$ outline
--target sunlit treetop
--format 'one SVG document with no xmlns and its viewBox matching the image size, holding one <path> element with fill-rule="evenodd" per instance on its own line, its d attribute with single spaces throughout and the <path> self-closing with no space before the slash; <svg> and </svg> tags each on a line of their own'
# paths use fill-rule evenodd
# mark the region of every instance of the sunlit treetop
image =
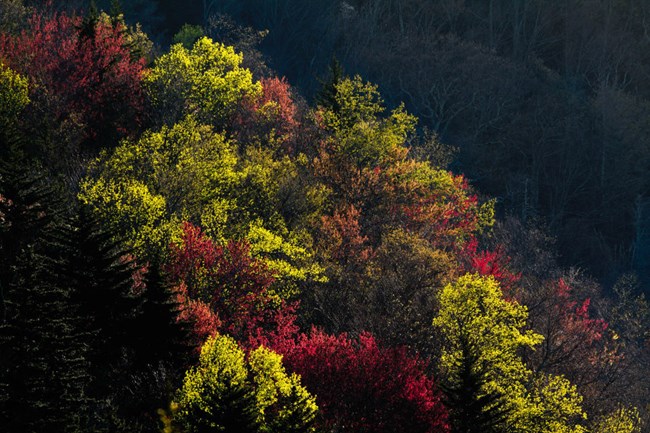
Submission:
<svg viewBox="0 0 650 433">
<path fill-rule="evenodd" d="M 28 88 L 28 79 L 20 75 L 4 65 L 0 58 L 0 124 L 14 117 L 29 103 Z"/>
<path fill-rule="evenodd" d="M 578 393 L 575 386 L 563 377 L 532 372 L 524 363 L 519 352 L 524 348 L 533 348 L 542 342 L 543 337 L 532 330 L 525 330 L 528 312 L 526 307 L 505 299 L 497 282 L 491 275 L 487 277 L 476 274 L 465 274 L 454 283 L 446 286 L 439 294 L 440 312 L 432 323 L 443 333 L 445 342 L 439 365 L 446 376 L 448 389 L 455 390 L 471 404 L 484 400 L 488 401 L 480 412 L 489 413 L 501 424 L 515 431 L 543 433 L 580 433 L 585 431 L 581 424 L 586 418 L 581 406 L 582 398 Z M 467 397 L 465 387 L 472 380 L 479 385 L 471 399 Z M 466 417 L 472 414 L 469 404 L 451 411 Z M 456 422 L 463 422 L 462 417 L 456 416 Z"/>
<path fill-rule="evenodd" d="M 234 431 L 268 433 L 314 433 L 313 425 L 318 409 L 314 397 L 300 384 L 300 377 L 294 374 L 287 374 L 282 364 L 282 357 L 264 347 L 259 347 L 247 356 L 232 338 L 225 336 L 217 336 L 208 339 L 202 347 L 199 364 L 187 372 L 182 387 L 177 393 L 175 407 L 175 422 L 189 432 L 220 431 Z"/>
<path fill-rule="evenodd" d="M 346 78 L 334 84 L 336 104 L 334 108 L 321 108 L 317 114 L 323 129 L 333 134 L 336 152 L 354 161 L 361 166 L 374 166 L 391 159 L 400 159 L 406 155 L 405 142 L 408 136 L 413 133 L 416 122 L 416 118 L 406 112 L 402 106 L 395 109 L 388 116 L 384 116 L 386 111 L 376 85 L 365 82 L 358 75 L 353 78 Z"/>
<path fill-rule="evenodd" d="M 198 120 L 220 128 L 224 127 L 240 101 L 244 98 L 255 98 L 261 94 L 261 85 L 253 80 L 251 72 L 241 66 L 243 56 L 235 52 L 233 47 L 225 46 L 206 37 L 202 37 L 189 49 L 180 44 L 173 45 L 168 53 L 159 57 L 145 78 L 145 84 L 148 95 L 154 108 L 154 121 L 159 124 L 173 124 L 188 114 L 194 114 Z"/>
</svg>

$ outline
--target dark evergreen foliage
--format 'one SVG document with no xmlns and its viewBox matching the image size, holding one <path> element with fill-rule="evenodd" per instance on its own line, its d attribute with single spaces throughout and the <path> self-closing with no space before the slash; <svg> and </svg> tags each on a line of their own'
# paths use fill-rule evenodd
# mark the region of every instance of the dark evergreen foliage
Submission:
<svg viewBox="0 0 650 433">
<path fill-rule="evenodd" d="M 191 413 L 185 418 L 195 420 L 189 431 L 193 433 L 210 433 L 216 430 L 231 433 L 257 433 L 261 430 L 256 411 L 255 395 L 249 384 L 229 381 L 224 383 L 224 386 L 220 393 L 207 393 L 203 397 L 207 406 L 200 408 L 194 405 L 191 410 L 196 411 L 196 415 Z"/>
<path fill-rule="evenodd" d="M 504 424 L 509 411 L 503 405 L 502 395 L 493 393 L 484 393 L 483 387 L 487 380 L 480 364 L 476 351 L 471 349 L 469 341 L 461 341 L 463 355 L 457 377 L 449 377 L 447 382 L 440 385 L 445 397 L 444 402 L 449 411 L 450 424 L 452 433 L 498 433 L 508 431 Z"/>
<path fill-rule="evenodd" d="M 78 221 L 78 229 L 75 234 L 76 253 L 69 260 L 70 273 L 76 286 L 75 301 L 84 313 L 84 327 L 91 337 L 88 358 L 92 375 L 91 394 L 107 412 L 128 425 L 147 424 L 141 417 L 153 417 L 157 408 L 165 406 L 170 392 L 180 383 L 180 371 L 186 366 L 188 351 L 185 327 L 176 320 L 181 307 L 174 301 L 174 295 L 164 284 L 156 266 L 140 266 L 116 238 L 115 234 L 104 228 L 82 207 Z M 109 426 L 115 421 L 108 421 Z"/>
<path fill-rule="evenodd" d="M 2 310 L 0 326 L 0 422 L 5 432 L 49 432 L 80 431 L 85 422 L 89 401 L 86 392 L 89 379 L 84 332 L 80 324 L 79 310 L 71 303 L 72 285 L 62 270 L 66 254 L 72 248 L 69 242 L 70 226 L 65 222 L 63 205 L 57 201 L 58 194 L 39 168 L 17 158 L 10 158 L 0 165 L 0 226 L 0 287 Z"/>
<path fill-rule="evenodd" d="M 345 74 L 342 65 L 335 56 L 329 66 L 328 75 L 324 78 L 318 80 L 321 86 L 314 98 L 314 102 L 319 106 L 337 113 L 340 111 L 340 103 L 337 97 L 337 91 L 336 86 L 345 78 Z"/>
<path fill-rule="evenodd" d="M 125 252 L 107 230 L 102 229 L 82 210 L 78 223 L 78 228 L 74 234 L 74 241 L 76 248 L 68 263 L 70 273 L 76 289 L 75 301 L 84 313 L 84 327 L 92 333 L 89 356 L 93 379 L 92 394 L 99 396 L 112 394 L 124 386 L 124 364 L 129 362 L 129 349 L 133 350 L 137 343 L 133 338 L 132 330 L 140 310 L 140 300 L 132 292 L 133 281 L 132 277 L 133 265 L 125 256 Z"/>
</svg>

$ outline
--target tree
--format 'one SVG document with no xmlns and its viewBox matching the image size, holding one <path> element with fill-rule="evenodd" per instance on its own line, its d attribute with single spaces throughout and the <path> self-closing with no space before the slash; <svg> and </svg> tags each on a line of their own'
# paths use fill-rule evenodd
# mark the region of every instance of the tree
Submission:
<svg viewBox="0 0 650 433">
<path fill-rule="evenodd" d="M 624 377 L 623 371 L 628 362 L 618 335 L 603 318 L 593 315 L 592 298 L 583 296 L 578 290 L 589 290 L 587 282 L 569 274 L 564 278 L 554 281 L 543 282 L 541 287 L 536 287 L 534 292 L 524 293 L 522 301 L 531 306 L 530 324 L 545 337 L 544 344 L 526 356 L 532 369 L 550 374 L 562 375 L 576 385 L 585 399 L 583 406 L 593 415 L 600 415 L 614 409 L 617 403 L 612 394 L 620 387 L 628 388 L 621 381 Z"/>
<path fill-rule="evenodd" d="M 224 134 L 214 132 L 212 127 L 200 123 L 191 115 L 171 127 L 164 126 L 158 131 L 147 131 L 136 142 L 126 141 L 111 152 L 104 152 L 91 168 L 91 174 L 81 182 L 79 196 L 82 202 L 89 205 L 102 221 L 106 221 L 119 234 L 124 237 L 140 257 L 147 259 L 166 256 L 169 245 L 181 237 L 181 221 L 186 220 L 195 225 L 200 225 L 213 240 L 225 245 L 231 239 L 247 239 L 256 257 L 264 258 L 272 269 L 277 272 L 278 280 L 292 284 L 294 292 L 297 284 L 305 280 L 318 279 L 323 271 L 314 261 L 310 250 L 300 245 L 309 234 L 300 226 L 303 212 L 290 206 L 296 202 L 290 196 L 309 194 L 300 182 L 296 165 L 289 157 L 275 160 L 268 151 L 252 148 L 240 157 L 233 142 L 225 138 Z"/>
<path fill-rule="evenodd" d="M 599 433 L 637 433 L 641 432 L 642 425 L 638 410 L 635 408 L 620 407 L 613 412 L 603 417 L 598 421 L 596 429 Z"/>
<path fill-rule="evenodd" d="M 144 68 L 144 59 L 134 56 L 125 38 L 125 27 L 122 23 L 98 19 L 84 22 L 81 17 L 69 16 L 65 13 L 56 13 L 50 17 L 36 12 L 29 20 L 29 28 L 16 35 L 0 34 L 0 55 L 10 67 L 29 78 L 31 106 L 28 125 L 34 136 L 43 141 L 40 156 L 47 164 L 53 164 L 57 160 L 72 159 L 79 154 L 94 153 L 98 148 L 115 145 L 120 138 L 137 130 L 140 123 L 143 104 L 141 86 L 141 80 Z M 52 141 L 58 137 L 63 140 L 56 147 Z"/>
<path fill-rule="evenodd" d="M 270 343 L 272 348 L 283 355 L 286 368 L 300 375 L 306 387 L 315 393 L 320 410 L 319 426 L 326 430 L 364 432 L 399 432 L 403 431 L 432 433 L 448 431 L 447 414 L 433 381 L 428 375 L 425 361 L 408 353 L 406 348 L 391 348 L 380 345 L 371 334 L 363 333 L 356 340 L 344 334 L 332 336 L 314 328 L 309 334 L 302 334 L 294 338 L 279 339 Z"/>
<path fill-rule="evenodd" d="M 236 53 L 232 47 L 227 47 L 204 36 L 198 40 L 190 50 L 178 44 L 172 46 L 170 52 L 158 58 L 145 79 L 145 85 L 154 110 L 154 123 L 159 126 L 164 125 L 173 125 L 189 114 L 194 114 L 200 122 L 214 125 L 219 130 L 225 129 L 228 121 L 233 114 L 239 102 L 244 98 L 254 97 L 260 93 L 261 87 L 259 83 L 254 82 L 250 71 L 240 67 L 242 56 Z"/>
<path fill-rule="evenodd" d="M 477 275 L 467 274 L 444 288 L 439 295 L 440 310 L 433 323 L 443 334 L 444 341 L 440 365 L 445 380 L 443 388 L 446 392 L 453 429 L 458 432 L 503 431 L 514 429 L 530 432 L 581 432 L 585 430 L 578 422 L 584 415 L 580 406 L 582 398 L 578 395 L 574 385 L 561 376 L 534 375 L 525 365 L 519 354 L 521 349 L 534 347 L 542 341 L 542 336 L 530 330 L 522 331 L 527 319 L 527 309 L 513 301 L 504 300 L 498 284 L 493 277 L 481 277 Z"/>
<path fill-rule="evenodd" d="M 240 145 L 248 147 L 254 145 L 273 150 L 280 155 L 294 155 L 296 150 L 297 130 L 299 126 L 299 115 L 297 105 L 295 101 L 296 96 L 285 78 L 270 77 L 259 80 L 263 91 L 255 98 L 242 99 L 240 108 L 231 125 L 235 136 Z"/>
<path fill-rule="evenodd" d="M 214 133 L 209 126 L 201 125 L 191 116 L 171 127 L 164 127 L 158 132 L 145 132 L 137 142 L 124 142 L 111 153 L 105 152 L 92 168 L 95 175 L 84 180 L 81 184 L 80 199 L 92 207 L 102 221 L 106 221 L 123 236 L 142 258 L 148 254 L 161 255 L 178 232 L 180 219 L 184 217 L 200 222 L 202 217 L 211 233 L 220 240 L 224 236 L 222 226 L 228 221 L 227 212 L 235 206 L 231 193 L 240 175 L 235 170 L 237 159 L 231 144 L 220 134 Z"/>
<path fill-rule="evenodd" d="M 391 233 L 401 231 L 426 244 L 426 248 L 437 251 L 441 260 L 456 257 L 468 240 L 493 223 L 493 202 L 480 203 L 465 178 L 433 166 L 429 162 L 410 157 L 408 144 L 414 133 L 415 119 L 401 107 L 387 113 L 376 86 L 364 82 L 358 77 L 339 80 L 331 96 L 335 99 L 337 110 L 321 106 L 313 113 L 318 129 L 319 147 L 311 169 L 316 180 L 328 189 L 328 208 L 315 229 L 316 249 L 328 265 L 329 284 L 315 289 L 305 300 L 320 324 L 330 332 L 359 332 L 366 329 L 358 323 L 365 312 L 381 310 L 387 306 L 378 288 L 381 275 L 374 275 L 368 259 L 391 239 Z M 372 323 L 372 329 L 382 328 L 381 323 Z M 418 284 L 403 280 L 408 287 Z M 419 324 L 421 331 L 428 320 Z M 389 302 L 398 301 L 399 295 Z"/>
<path fill-rule="evenodd" d="M 376 245 L 387 226 L 401 226 L 420 234 L 434 245 L 446 248 L 462 243 L 473 232 L 477 232 L 492 223 L 492 203 L 480 205 L 464 178 L 431 166 L 428 162 L 409 158 L 407 142 L 414 132 L 415 119 L 400 106 L 387 116 L 376 86 L 364 82 L 358 76 L 353 79 L 345 79 L 336 85 L 335 97 L 339 108 L 337 112 L 321 107 L 315 114 L 322 136 L 318 155 L 314 161 L 314 176 L 332 190 L 331 199 L 338 206 L 354 205 L 361 213 L 362 235 L 369 235 L 370 245 Z"/>
<path fill-rule="evenodd" d="M 301 385 L 299 375 L 287 375 L 282 364 L 282 357 L 263 347 L 253 350 L 247 357 L 232 338 L 225 336 L 216 336 L 207 340 L 202 348 L 198 366 L 189 370 L 173 404 L 175 408 L 174 420 L 188 432 L 200 432 L 215 429 L 231 432 L 305 433 L 314 431 L 313 422 L 318 409 L 313 396 Z"/>
<path fill-rule="evenodd" d="M 337 92 L 338 94 L 337 86 L 344 78 L 344 72 L 341 63 L 335 58 L 333 58 L 330 65 L 327 77 L 324 79 L 319 80 L 322 88 L 315 94 L 314 101 L 318 107 L 320 106 L 336 113 L 340 110 L 339 103 L 337 100 Z"/>
<path fill-rule="evenodd" d="M 5 128 L 15 121 L 18 115 L 29 103 L 28 88 L 28 80 L 24 77 L 18 74 L 7 67 L 0 61 L 0 125 Z"/>
<path fill-rule="evenodd" d="M 13 32 L 17 30 L 25 23 L 28 11 L 24 4 L 23 0 L 0 0 L 0 32 Z"/>
<path fill-rule="evenodd" d="M 185 222 L 181 243 L 172 245 L 169 261 L 165 267 L 170 284 L 176 286 L 181 295 L 182 300 L 190 309 L 190 317 L 194 327 L 195 340 L 202 344 L 203 339 L 218 332 L 228 333 L 241 342 L 246 342 L 252 337 L 276 330 L 280 324 L 283 315 L 294 310 L 279 294 L 273 290 L 274 274 L 268 267 L 264 261 L 251 256 L 250 247 L 246 242 L 231 241 L 222 247 L 203 234 L 199 228 Z"/>
<path fill-rule="evenodd" d="M 0 421 L 7 432 L 43 431 L 62 432 L 83 430 L 89 418 L 91 400 L 87 394 L 90 378 L 87 356 L 87 331 L 81 327 L 82 313 L 73 300 L 74 287 L 66 271 L 66 259 L 73 247 L 70 242 L 71 231 L 59 193 L 40 168 L 14 156 L 1 161 L 0 168 L 0 348 L 2 355 L 0 362 Z"/>
<path fill-rule="evenodd" d="M 399 227 L 383 236 L 381 245 L 376 249 L 365 270 L 363 293 L 361 303 L 356 307 L 355 316 L 359 322 L 359 328 L 373 333 L 379 341 L 393 346 L 404 345 L 424 356 L 431 357 L 436 353 L 442 336 L 430 332 L 432 313 L 438 310 L 437 292 L 456 276 L 458 264 L 454 254 L 431 246 L 428 241 Z"/>
</svg>

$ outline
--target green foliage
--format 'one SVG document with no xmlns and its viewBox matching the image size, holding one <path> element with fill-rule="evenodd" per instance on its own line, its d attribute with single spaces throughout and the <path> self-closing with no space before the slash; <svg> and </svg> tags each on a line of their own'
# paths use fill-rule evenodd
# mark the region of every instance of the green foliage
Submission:
<svg viewBox="0 0 650 433">
<path fill-rule="evenodd" d="M 0 127 L 3 127 L 14 119 L 29 102 L 28 89 L 28 79 L 20 75 L 4 65 L 0 58 Z"/>
<path fill-rule="evenodd" d="M 201 26 L 188 24 L 184 24 L 178 32 L 174 36 L 172 39 L 173 44 L 181 44 L 185 48 L 189 50 L 195 44 L 197 40 L 206 35 Z"/>
<path fill-rule="evenodd" d="M 21 26 L 25 24 L 29 9 L 24 4 L 24 0 L 0 0 L 0 32 L 14 32 L 20 29 Z"/>
<path fill-rule="evenodd" d="M 109 222 L 128 239 L 135 250 L 146 256 L 147 251 L 162 252 L 180 232 L 179 223 L 182 219 L 198 219 L 205 211 L 213 225 L 208 228 L 217 236 L 224 236 L 222 228 L 227 219 L 225 212 L 235 204 L 227 198 L 238 178 L 234 170 L 237 160 L 231 145 L 219 134 L 214 133 L 209 126 L 200 125 L 190 116 L 172 127 L 164 127 L 158 132 L 147 132 L 135 143 L 125 141 L 111 154 L 106 152 L 93 164 L 94 177 L 89 177 L 82 181 L 80 188 L 80 199 L 91 206 L 102 219 Z"/>
<path fill-rule="evenodd" d="M 642 427 L 638 409 L 634 408 L 620 407 L 613 412 L 601 418 L 597 423 L 593 430 L 594 433 L 640 433 Z"/>
<path fill-rule="evenodd" d="M 440 312 L 432 323 L 441 331 L 446 342 L 440 361 L 440 367 L 446 373 L 448 393 L 452 395 L 451 401 L 461 403 L 469 383 L 474 383 L 470 399 L 471 405 L 451 407 L 452 424 L 456 427 L 482 420 L 486 422 L 485 426 L 475 425 L 470 431 L 479 428 L 493 429 L 495 424 L 504 423 L 504 416 L 520 410 L 523 403 L 520 398 L 525 394 L 524 384 L 530 373 L 519 357 L 518 350 L 523 347 L 532 347 L 541 342 L 541 336 L 531 331 L 521 332 L 527 317 L 526 307 L 504 300 L 497 282 L 491 278 L 484 278 L 469 274 L 460 278 L 456 283 L 447 285 L 439 294 Z M 485 413 L 492 415 L 485 419 Z"/>
<path fill-rule="evenodd" d="M 245 98 L 253 98 L 261 93 L 261 85 L 253 81 L 250 71 L 241 67 L 242 55 L 236 53 L 232 47 L 227 47 L 204 36 L 196 42 L 190 51 L 181 44 L 172 45 L 170 52 L 158 58 L 144 81 L 149 96 L 156 111 L 154 115 L 156 122 L 170 125 L 175 123 L 188 114 L 195 114 L 200 121 L 224 127 L 226 121 L 233 113 L 238 103 Z"/>
<path fill-rule="evenodd" d="M 140 22 L 133 25 L 129 25 L 125 22 L 124 15 L 120 10 L 120 5 L 113 2 L 110 13 L 103 12 L 99 13 L 96 19 L 98 23 L 108 26 L 116 27 L 121 29 L 123 39 L 124 43 L 129 49 L 133 58 L 144 58 L 148 62 L 152 60 L 153 44 L 149 37 L 142 29 Z"/>
<path fill-rule="evenodd" d="M 521 411 L 514 416 L 514 423 L 520 431 L 534 433 L 583 433 L 587 430 L 578 423 L 587 418 L 581 406 L 583 398 L 578 392 L 575 386 L 562 376 L 550 375 L 539 373 L 533 377 L 529 386 L 524 406 Z"/>
<path fill-rule="evenodd" d="M 392 111 L 387 118 L 381 118 L 385 111 L 377 86 L 363 82 L 359 75 L 352 78 L 346 78 L 334 84 L 336 90 L 334 108 L 321 111 L 324 127 L 334 134 L 337 153 L 351 159 L 361 166 L 374 166 L 380 163 L 386 162 L 389 157 L 394 157 L 396 151 L 402 148 L 407 137 L 414 132 L 416 118 L 408 114 L 402 106 Z"/>
<path fill-rule="evenodd" d="M 528 315 L 526 307 L 504 299 L 498 284 L 493 278 L 467 274 L 454 283 L 446 286 L 439 295 L 440 311 L 433 323 L 442 333 L 445 342 L 440 362 L 440 366 L 446 376 L 446 390 L 450 407 L 452 423 L 458 432 L 475 431 L 503 431 L 508 428 L 524 432 L 583 432 L 584 428 L 576 423 L 585 417 L 580 406 L 582 398 L 571 383 L 561 376 L 533 375 L 520 358 L 519 350 L 526 347 L 531 348 L 542 342 L 542 336 L 530 330 L 522 331 Z M 477 425 L 481 420 L 485 425 Z"/>
<path fill-rule="evenodd" d="M 217 336 L 208 339 L 202 348 L 198 366 L 189 370 L 176 398 L 175 421 L 189 432 L 199 432 L 209 428 L 216 431 L 239 432 L 266 432 L 270 433 L 291 432 L 314 432 L 312 425 L 318 409 L 314 398 L 300 384 L 298 375 L 287 375 L 281 361 L 281 356 L 263 347 L 251 352 L 247 361 L 244 353 L 232 338 L 225 336 Z"/>
<path fill-rule="evenodd" d="M 253 256 L 262 258 L 270 270 L 277 275 L 278 280 L 273 286 L 273 292 L 277 293 L 281 298 L 286 299 L 298 294 L 297 282 L 306 281 L 322 282 L 326 281 L 323 267 L 314 261 L 312 252 L 304 245 L 309 243 L 310 239 L 306 233 L 304 238 L 299 237 L 299 233 L 287 239 L 275 234 L 257 223 L 251 223 L 249 233 L 245 236 L 251 246 L 251 252 Z"/>
<path fill-rule="evenodd" d="M 321 85 L 321 89 L 317 93 L 314 98 L 317 105 L 334 112 L 339 112 L 340 106 L 337 100 L 337 85 L 344 79 L 344 72 L 341 63 L 335 58 L 333 58 L 329 66 L 328 76 L 324 79 L 319 79 Z"/>
<path fill-rule="evenodd" d="M 314 264 L 311 251 L 303 245 L 309 245 L 309 238 L 303 230 L 289 231 L 282 213 L 284 195 L 301 195 L 296 166 L 289 158 L 274 161 L 269 152 L 250 149 L 242 162 L 238 157 L 232 143 L 213 131 L 212 127 L 198 123 L 191 115 L 171 127 L 164 126 L 159 132 L 146 132 L 137 142 L 125 141 L 112 152 L 104 152 L 91 168 L 91 175 L 81 182 L 79 196 L 82 202 L 91 206 L 95 213 L 122 235 L 141 257 L 163 256 L 170 242 L 179 241 L 181 220 L 201 225 L 210 237 L 221 244 L 230 239 L 248 239 L 254 256 L 267 260 L 270 268 L 277 272 L 278 286 L 286 286 L 284 295 L 295 294 L 295 282 L 319 278 L 323 270 Z"/>
</svg>

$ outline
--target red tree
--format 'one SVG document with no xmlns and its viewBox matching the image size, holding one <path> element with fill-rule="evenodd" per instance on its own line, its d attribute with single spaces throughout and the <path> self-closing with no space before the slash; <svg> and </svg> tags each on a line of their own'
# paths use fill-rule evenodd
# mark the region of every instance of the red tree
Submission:
<svg viewBox="0 0 650 433">
<path fill-rule="evenodd" d="M 343 334 L 337 337 L 328 335 L 313 328 L 309 335 L 302 334 L 296 339 L 287 339 L 271 342 L 271 347 L 283 355 L 283 362 L 287 369 L 301 375 L 302 382 L 317 398 L 323 427 L 343 431 L 388 433 L 393 432 L 448 432 L 447 414 L 431 378 L 427 377 L 425 363 L 416 356 L 410 356 L 404 348 L 386 348 L 380 346 L 372 335 L 363 332 L 356 341 Z"/>
<path fill-rule="evenodd" d="M 270 77 L 261 79 L 262 89 L 261 95 L 255 100 L 244 100 L 232 123 L 235 135 L 240 142 L 244 144 L 259 143 L 274 146 L 279 145 L 283 152 L 290 153 L 294 150 L 294 143 L 296 136 L 296 131 L 299 126 L 298 112 L 290 86 L 285 78 Z"/>
<path fill-rule="evenodd" d="M 462 272 L 477 273 L 483 276 L 492 276 L 500 283 L 500 287 L 506 292 L 514 286 L 519 280 L 522 275 L 512 272 L 508 267 L 510 259 L 506 254 L 503 247 L 498 246 L 493 250 L 479 250 L 479 241 L 473 236 L 464 246 L 460 254 Z"/>
<path fill-rule="evenodd" d="M 321 236 L 321 246 L 329 257 L 349 270 L 362 267 L 372 254 L 372 248 L 368 246 L 368 238 L 361 235 L 361 228 L 359 223 L 360 213 L 353 205 L 349 205 L 340 210 L 335 210 L 332 216 L 326 215 L 321 217 L 320 238 Z"/>
<path fill-rule="evenodd" d="M 29 27 L 18 35 L 0 34 L 0 56 L 9 66 L 30 79 L 30 98 L 35 106 L 35 112 L 58 125 L 64 122 L 82 126 L 82 139 L 103 144 L 114 144 L 119 137 L 139 126 L 143 105 L 141 78 L 144 68 L 144 60 L 133 55 L 124 38 L 125 27 L 121 24 L 99 20 L 83 21 L 81 17 L 72 16 L 62 13 L 48 17 L 36 12 L 29 21 Z"/>
<path fill-rule="evenodd" d="M 529 306 L 531 327 L 544 336 L 544 343 L 528 356 L 535 369 L 549 373 L 563 375 L 576 385 L 585 399 L 584 407 L 587 411 L 602 408 L 608 400 L 607 390 L 621 377 L 624 360 L 620 345 L 615 334 L 608 331 L 608 324 L 604 319 L 591 317 L 590 306 L 592 301 L 588 298 L 579 299 L 573 287 L 562 278 L 539 288 L 533 293 L 525 295 L 524 303 Z"/>
<path fill-rule="evenodd" d="M 217 331 L 227 333 L 244 342 L 253 337 L 260 337 L 267 334 L 272 335 L 289 321 L 292 325 L 292 318 L 295 307 L 280 299 L 270 291 L 270 286 L 275 280 L 273 274 L 262 261 L 251 257 L 248 243 L 231 241 L 225 246 L 218 245 L 202 233 L 200 229 L 186 222 L 183 227 L 182 243 L 171 245 L 170 259 L 165 268 L 170 282 L 178 288 L 183 302 L 186 306 L 185 318 L 194 322 L 194 336 L 197 342 L 202 342 L 204 338 Z"/>
</svg>

